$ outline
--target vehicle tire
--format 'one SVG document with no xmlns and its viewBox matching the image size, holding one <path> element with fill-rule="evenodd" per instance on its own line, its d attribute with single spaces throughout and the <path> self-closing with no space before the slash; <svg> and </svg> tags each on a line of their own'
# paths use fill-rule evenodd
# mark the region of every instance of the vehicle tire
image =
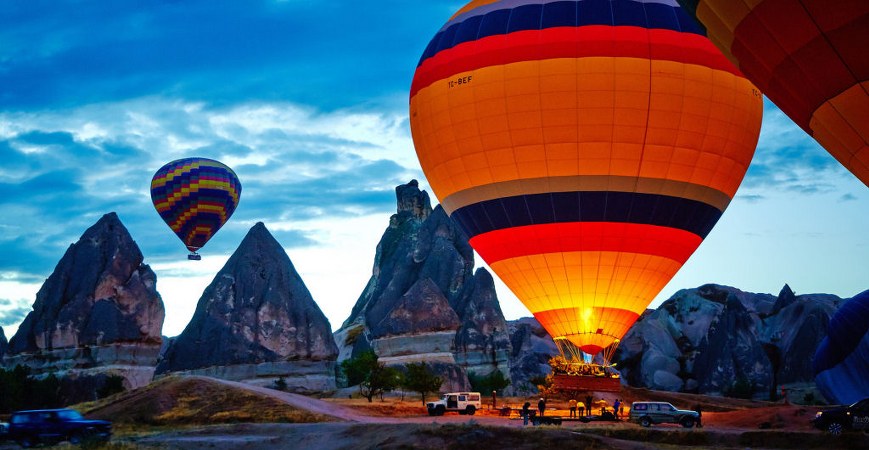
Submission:
<svg viewBox="0 0 869 450">
<path fill-rule="evenodd" d="M 694 419 L 690 417 L 684 417 L 680 422 L 681 426 L 685 428 L 693 428 L 695 424 L 695 419 Z"/>
<path fill-rule="evenodd" d="M 75 432 L 75 433 L 69 436 L 69 442 L 73 445 L 80 445 L 83 441 L 84 443 L 84 438 L 82 434 L 79 432 Z"/>
<path fill-rule="evenodd" d="M 20 438 L 17 442 L 21 447 L 26 448 L 30 448 L 34 446 L 34 442 L 32 438 L 28 437 L 22 437 L 24 438 Z"/>
<path fill-rule="evenodd" d="M 436 416 L 437 414 L 436 410 L 433 408 L 428 408 L 427 411 L 429 416 Z"/>
<path fill-rule="evenodd" d="M 844 427 L 840 422 L 834 421 L 827 425 L 826 430 L 829 434 L 837 436 L 842 434 L 844 430 Z"/>
<path fill-rule="evenodd" d="M 442 405 L 438 405 L 436 408 L 436 415 L 439 416 L 443 416 L 445 412 L 445 407 Z"/>
<path fill-rule="evenodd" d="M 644 427 L 650 427 L 652 423 L 650 418 L 648 417 L 643 417 L 639 419 L 639 424 Z"/>
<path fill-rule="evenodd" d="M 474 415 L 476 410 L 476 408 L 472 405 L 468 405 L 465 411 L 465 414 L 470 415 Z"/>
</svg>

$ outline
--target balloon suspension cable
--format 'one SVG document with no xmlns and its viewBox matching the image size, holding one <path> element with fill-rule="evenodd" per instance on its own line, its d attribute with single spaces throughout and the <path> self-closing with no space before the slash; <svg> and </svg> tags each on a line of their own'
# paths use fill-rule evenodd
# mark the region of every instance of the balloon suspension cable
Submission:
<svg viewBox="0 0 869 450">
<path fill-rule="evenodd" d="M 557 373 L 578 376 L 597 376 L 618 377 L 619 375 L 611 361 L 620 341 L 617 339 L 600 353 L 600 364 L 594 362 L 594 355 L 588 354 L 581 350 L 574 344 L 564 337 L 557 337 L 553 339 L 559 351 L 559 355 L 552 358 L 550 362 L 554 372 Z"/>
</svg>

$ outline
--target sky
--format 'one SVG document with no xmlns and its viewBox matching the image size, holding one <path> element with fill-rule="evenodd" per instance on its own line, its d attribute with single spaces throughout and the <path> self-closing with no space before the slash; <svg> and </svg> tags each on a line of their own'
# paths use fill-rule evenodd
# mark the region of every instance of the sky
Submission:
<svg viewBox="0 0 869 450">
<path fill-rule="evenodd" d="M 167 308 L 163 335 L 177 336 L 190 320 L 199 297 L 252 225 L 262 220 L 281 244 L 335 330 L 348 316 L 371 274 L 376 246 L 396 208 L 394 187 L 416 178 L 433 198 L 413 149 L 407 111 L 410 84 L 416 64 L 430 38 L 464 2 L 387 0 L 376 2 L 300 0 L 29 1 L 0 3 L 0 325 L 10 338 L 31 308 L 36 293 L 69 246 L 105 213 L 116 211 L 157 275 L 157 287 Z M 828 293 L 847 298 L 869 288 L 869 191 L 767 100 L 759 145 L 742 187 L 710 236 L 651 304 L 656 306 L 679 290 L 716 282 L 749 291 L 777 294 L 786 282 L 797 294 Z M 150 178 L 166 162 L 191 155 L 218 159 L 233 168 L 243 183 L 241 202 L 233 217 L 202 251 L 202 262 L 187 261 L 185 248 L 152 208 L 149 193 Z M 507 319 L 531 315 L 500 281 L 496 287 Z"/>
</svg>

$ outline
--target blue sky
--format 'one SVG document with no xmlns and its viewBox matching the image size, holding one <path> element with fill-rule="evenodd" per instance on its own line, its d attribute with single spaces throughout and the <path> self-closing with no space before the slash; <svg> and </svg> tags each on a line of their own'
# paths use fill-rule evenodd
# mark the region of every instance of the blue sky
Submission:
<svg viewBox="0 0 869 450">
<path fill-rule="evenodd" d="M 10 337 L 33 303 L 36 292 L 69 245 L 105 212 L 117 211 L 154 269 L 168 311 L 163 333 L 174 336 L 186 325 L 201 293 L 255 221 L 263 221 L 287 251 L 320 306 L 336 328 L 346 318 L 371 273 L 375 247 L 395 208 L 394 187 L 415 178 L 428 187 L 415 157 L 407 117 L 407 96 L 414 68 L 429 39 L 463 1 L 382 1 L 378 2 L 338 1 L 33 1 L 0 3 L 0 324 Z M 760 146 L 740 192 L 713 232 L 653 305 L 681 289 L 715 281 L 755 292 L 776 292 L 787 282 L 798 293 L 827 292 L 847 298 L 869 287 L 869 191 L 773 106 L 767 102 Z M 148 189 L 152 173 L 169 160 L 195 155 L 219 159 L 234 168 L 244 185 L 241 203 L 230 223 L 203 249 L 203 262 L 187 262 L 183 247 L 151 207 Z M 498 286 L 503 308 L 509 319 L 528 313 L 505 288 Z"/>
</svg>

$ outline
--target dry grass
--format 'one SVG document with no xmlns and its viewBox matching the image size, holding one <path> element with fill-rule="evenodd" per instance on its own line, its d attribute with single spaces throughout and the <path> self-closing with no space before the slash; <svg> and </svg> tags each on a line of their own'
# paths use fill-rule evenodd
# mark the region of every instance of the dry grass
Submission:
<svg viewBox="0 0 869 450">
<path fill-rule="evenodd" d="M 112 421 L 116 426 L 127 424 L 134 425 L 169 426 L 245 422 L 305 423 L 329 421 L 326 417 L 295 408 L 270 397 L 203 380 L 177 377 L 167 377 L 142 388 L 97 402 L 78 405 L 74 407 L 90 417 Z"/>
</svg>

